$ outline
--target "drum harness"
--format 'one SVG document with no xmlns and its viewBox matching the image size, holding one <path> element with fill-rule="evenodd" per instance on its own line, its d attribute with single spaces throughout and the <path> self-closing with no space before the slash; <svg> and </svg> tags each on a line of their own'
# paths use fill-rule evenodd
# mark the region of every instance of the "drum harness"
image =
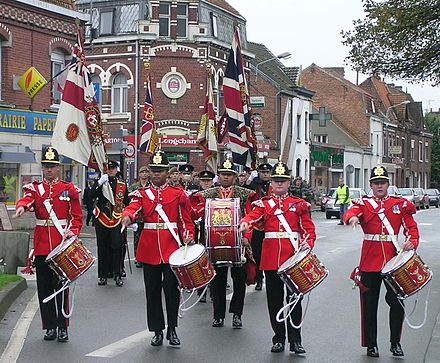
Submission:
<svg viewBox="0 0 440 363">
<path fill-rule="evenodd" d="M 43 204 L 45 207 L 51 220 L 59 233 L 62 237 L 68 226 L 67 224 L 65 228 L 63 228 L 60 221 L 54 211 L 53 207 L 50 203 L 49 199 L 45 198 Z M 69 313 L 66 313 L 64 309 L 64 293 L 62 296 L 62 306 L 61 310 L 63 315 L 66 319 L 70 318 L 73 312 L 74 305 L 75 283 L 73 282 L 72 296 L 71 303 L 71 308 Z M 70 284 L 69 281 L 65 281 L 60 289 L 47 297 L 43 299 L 43 303 L 47 303 L 57 295 L 65 290 L 69 288 Z M 41 197 L 43 197 L 45 190 L 42 183 L 38 185 L 38 190 Z M 51 251 L 52 249 L 51 240 L 49 235 L 49 240 Z M 55 298 L 55 305 L 57 306 L 57 301 Z M 65 240 L 63 239 L 61 245 Z M 57 311 L 58 307 L 56 306 Z"/>
<path fill-rule="evenodd" d="M 183 319 L 183 312 L 188 311 L 197 304 L 202 297 L 208 288 L 208 284 L 202 293 L 195 302 L 195 303 L 188 307 L 185 307 L 185 305 L 192 297 L 194 293 L 197 289 L 193 289 L 189 297 L 186 299 L 183 298 L 183 291 L 186 289 L 180 288 L 180 297 L 179 312 L 178 316 Z M 155 210 L 164 221 L 168 229 L 176 241 L 179 247 L 183 247 L 179 237 L 175 231 L 167 215 L 163 209 L 163 204 L 157 203 Z M 145 192 L 150 200 L 154 203 L 155 197 L 151 189 L 146 189 Z M 187 247 L 185 243 L 185 252 Z"/>
<path fill-rule="evenodd" d="M 419 291 L 417 293 L 413 308 L 408 315 L 404 304 L 403 303 L 404 298 L 397 294 L 398 300 L 404 311 L 405 321 L 410 328 L 415 329 L 419 329 L 423 327 L 426 322 L 427 316 L 427 312 L 428 308 L 431 285 L 430 284 L 425 300 L 424 317 L 422 323 L 418 325 L 414 325 L 408 320 L 412 316 L 416 309 L 418 301 L 418 297 Z M 381 208 L 377 214 L 379 218 L 385 227 L 387 231 L 390 236 L 392 242 L 399 254 L 403 252 L 403 248 L 400 248 L 395 232 L 384 212 L 384 208 Z M 371 199 L 366 199 L 375 211 L 379 207 L 376 201 Z M 383 250 L 383 243 L 384 242 L 380 241 L 382 248 Z M 408 241 L 411 237 L 409 234 L 407 238 Z M 386 284 L 388 282 L 385 280 Z"/>
<path fill-rule="evenodd" d="M 283 322 L 288 319 L 293 328 L 300 329 L 302 326 L 309 306 L 310 294 L 309 294 L 304 312 L 300 323 L 298 326 L 294 324 L 291 315 L 294 309 L 298 302 L 302 299 L 304 294 L 302 293 L 297 294 L 293 293 L 290 298 L 288 303 L 279 310 L 276 316 L 276 320 L 279 322 Z M 296 251 L 294 255 L 295 257 L 299 252 L 299 238 L 295 238 L 294 235 L 295 235 L 287 221 L 284 215 L 282 210 L 280 208 L 276 208 L 274 215 L 276 215 L 279 221 L 287 233 L 294 249 Z M 276 205 L 275 201 L 269 198 L 268 203 L 271 208 L 274 208 Z M 307 234 L 303 242 L 307 240 L 308 236 Z M 287 310 L 289 310 L 287 314 L 283 314 Z M 282 319 L 280 315 L 284 315 Z"/>
</svg>

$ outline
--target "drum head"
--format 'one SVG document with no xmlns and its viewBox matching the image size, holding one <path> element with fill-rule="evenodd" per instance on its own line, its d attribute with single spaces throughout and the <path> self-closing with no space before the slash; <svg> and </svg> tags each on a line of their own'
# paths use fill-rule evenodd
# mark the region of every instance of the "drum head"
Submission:
<svg viewBox="0 0 440 363">
<path fill-rule="evenodd" d="M 75 236 L 73 236 L 68 239 L 63 241 L 50 252 L 46 259 L 46 261 L 50 261 L 51 260 L 56 256 L 57 256 L 63 251 L 69 247 L 76 239 L 77 237 Z"/>
<path fill-rule="evenodd" d="M 410 250 L 408 251 L 404 251 L 395 256 L 390 260 L 387 263 L 383 268 L 382 271 L 383 274 L 396 270 L 403 265 L 408 261 L 414 256 L 415 252 L 414 250 Z"/>
<path fill-rule="evenodd" d="M 201 256 L 205 250 L 204 246 L 200 244 L 196 244 L 194 245 L 188 245 L 187 247 L 183 246 L 179 248 L 179 249 L 172 253 L 169 259 L 169 265 L 179 266 L 186 265 L 197 260 Z M 186 253 L 185 251 L 186 248 Z"/>
<path fill-rule="evenodd" d="M 295 254 L 288 259 L 279 267 L 278 271 L 284 271 L 290 268 L 295 265 L 303 259 L 310 251 L 310 249 L 305 249 L 307 250 L 301 250 L 296 254 Z"/>
</svg>

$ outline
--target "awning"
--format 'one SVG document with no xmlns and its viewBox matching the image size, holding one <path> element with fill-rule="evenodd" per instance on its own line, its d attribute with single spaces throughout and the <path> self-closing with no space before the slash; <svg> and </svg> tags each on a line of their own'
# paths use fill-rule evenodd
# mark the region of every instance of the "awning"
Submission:
<svg viewBox="0 0 440 363">
<path fill-rule="evenodd" d="M 35 155 L 29 147 L 21 145 L 10 145 L 0 144 L 0 162 L 5 163 L 36 163 Z"/>
</svg>

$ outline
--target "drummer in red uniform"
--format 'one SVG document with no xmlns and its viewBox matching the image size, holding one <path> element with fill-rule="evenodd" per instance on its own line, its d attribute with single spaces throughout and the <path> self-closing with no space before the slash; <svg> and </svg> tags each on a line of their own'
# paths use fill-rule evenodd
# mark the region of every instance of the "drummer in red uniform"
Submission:
<svg viewBox="0 0 440 363">
<path fill-rule="evenodd" d="M 131 199 L 130 203 L 123 211 L 122 225 L 127 226 L 133 223 L 139 215 L 143 219 L 144 227 L 141 233 L 135 259 L 143 264 L 144 282 L 146 291 L 147 307 L 147 320 L 149 331 L 155 332 L 150 345 L 157 346 L 163 345 L 163 330 L 165 326 L 164 315 L 162 305 L 162 289 L 164 290 L 167 316 L 167 323 L 168 327 L 166 337 L 170 345 L 177 346 L 181 344 L 176 332 L 180 294 L 177 280 L 169 265 L 169 258 L 172 253 L 177 250 L 182 239 L 184 244 L 193 243 L 194 237 L 194 227 L 191 217 L 191 205 L 184 191 L 180 188 L 169 186 L 167 182 L 169 163 L 164 152 L 158 150 L 151 158 L 149 166 L 151 186 L 136 190 L 130 194 Z"/>
<path fill-rule="evenodd" d="M 79 190 L 71 183 L 62 181 L 58 178 L 60 167 L 59 155 L 56 149 L 49 147 L 43 149 L 41 165 L 42 163 L 43 182 L 36 181 L 23 187 L 24 196 L 17 202 L 15 217 L 23 215 L 26 211 L 30 212 L 35 211 L 36 225 L 34 231 L 34 251 L 38 294 L 40 311 L 42 319 L 42 325 L 45 330 L 44 340 L 54 340 L 58 338 L 59 343 L 68 341 L 68 334 L 67 330 L 68 320 L 62 315 L 62 302 L 64 293 L 64 310 L 68 315 L 68 295 L 66 291 L 56 296 L 56 303 L 54 298 L 45 303 L 42 301 L 61 287 L 57 276 L 45 261 L 48 254 L 65 239 L 79 234 L 82 226 L 82 212 L 79 200 Z"/>
<path fill-rule="evenodd" d="M 402 250 L 411 250 L 417 248 L 419 241 L 419 232 L 412 215 L 417 212 L 414 204 L 401 197 L 388 196 L 387 192 L 389 181 L 387 170 L 381 166 L 377 166 L 372 169 L 369 181 L 373 193 L 372 197 L 365 196 L 360 199 L 353 200 L 353 207 L 344 214 L 344 222 L 354 226 L 360 224 L 364 233 L 359 269 L 360 273 L 361 292 L 362 334 L 362 346 L 367 347 L 367 355 L 371 357 L 379 357 L 377 342 L 377 316 L 378 302 L 382 280 L 381 271 L 387 262 L 396 255 L 400 248 L 397 242 L 397 236 L 402 225 L 406 239 L 402 246 Z M 404 356 L 400 343 L 401 333 L 404 317 L 404 310 L 395 293 L 389 285 L 385 284 L 387 291 L 385 298 L 390 308 L 390 339 L 391 345 L 390 350 L 393 356 Z"/>
<path fill-rule="evenodd" d="M 276 315 L 283 306 L 285 285 L 277 273 L 279 267 L 295 253 L 295 249 L 277 212 L 281 211 L 295 237 L 300 238 L 299 249 L 313 248 L 316 237 L 314 225 L 309 214 L 309 203 L 300 198 L 289 196 L 288 191 L 290 183 L 290 169 L 281 161 L 272 168 L 271 175 L 271 184 L 272 190 L 271 194 L 254 203 L 254 209 L 240 221 L 240 231 L 245 232 L 257 225 L 263 227 L 265 232 L 262 248 L 260 267 L 264 272 L 266 280 L 266 290 L 269 314 L 273 333 L 271 352 L 276 353 L 284 351 L 286 336 L 286 323 L 276 321 Z M 301 340 L 301 331 L 287 322 L 287 334 L 290 345 L 290 351 L 300 355 L 305 353 Z M 302 317 L 301 301 L 296 304 L 291 316 L 294 324 L 300 325 Z M 291 294 L 287 288 L 287 301 Z"/>
</svg>

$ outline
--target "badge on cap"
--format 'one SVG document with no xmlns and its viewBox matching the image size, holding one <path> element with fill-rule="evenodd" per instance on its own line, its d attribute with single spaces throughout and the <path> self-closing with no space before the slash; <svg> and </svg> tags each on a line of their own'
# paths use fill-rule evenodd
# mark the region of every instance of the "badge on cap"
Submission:
<svg viewBox="0 0 440 363">
<path fill-rule="evenodd" d="M 157 152 L 154 156 L 153 159 L 153 163 L 158 165 L 162 163 L 162 157 L 160 153 L 161 152 Z"/>
<path fill-rule="evenodd" d="M 227 169 L 231 169 L 232 168 L 232 164 L 228 158 L 223 164 L 223 167 Z"/>
<path fill-rule="evenodd" d="M 280 162 L 277 166 L 275 170 L 275 175 L 283 175 L 284 177 L 286 170 L 282 163 Z"/>
<path fill-rule="evenodd" d="M 384 169 L 382 168 L 384 167 L 379 166 L 375 168 L 374 173 L 377 176 L 383 176 L 385 173 Z"/>
<path fill-rule="evenodd" d="M 54 160 L 55 158 L 55 154 L 52 148 L 53 147 L 49 147 L 46 152 L 45 155 L 45 159 L 48 160 Z"/>
</svg>

